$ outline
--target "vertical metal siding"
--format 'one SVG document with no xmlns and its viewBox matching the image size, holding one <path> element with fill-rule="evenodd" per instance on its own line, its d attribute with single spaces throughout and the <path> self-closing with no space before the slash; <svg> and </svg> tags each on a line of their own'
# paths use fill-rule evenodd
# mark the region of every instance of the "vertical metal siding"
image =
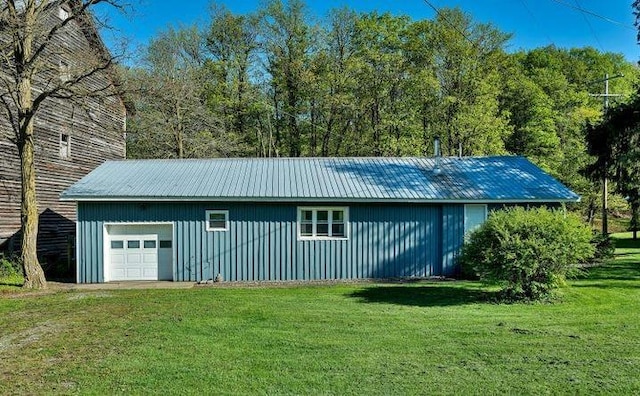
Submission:
<svg viewBox="0 0 640 396">
<path fill-rule="evenodd" d="M 174 280 L 179 281 L 195 281 L 214 278 L 219 273 L 228 281 L 289 280 L 338 279 L 451 275 L 457 262 L 457 255 L 463 240 L 463 205 L 447 205 L 355 204 L 349 205 L 349 238 L 345 240 L 297 240 L 297 206 L 288 204 L 170 203 L 100 203 L 80 202 L 78 206 L 80 259 L 79 265 L 79 281 L 83 283 L 103 282 L 103 226 L 105 222 L 174 222 Z M 229 231 L 205 232 L 205 212 L 208 208 L 229 210 Z"/>
<path fill-rule="evenodd" d="M 450 276 L 454 274 L 456 269 L 461 248 L 464 242 L 464 205 L 443 205 L 442 210 L 442 262 L 442 267 L 439 272 L 445 276 Z"/>
</svg>

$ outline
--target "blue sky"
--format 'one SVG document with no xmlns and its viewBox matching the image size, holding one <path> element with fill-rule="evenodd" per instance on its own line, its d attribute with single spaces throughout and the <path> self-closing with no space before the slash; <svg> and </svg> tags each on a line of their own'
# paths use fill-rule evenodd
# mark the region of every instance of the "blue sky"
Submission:
<svg viewBox="0 0 640 396">
<path fill-rule="evenodd" d="M 632 0 L 428 0 L 436 7 L 459 7 L 473 16 L 476 21 L 493 24 L 503 31 L 513 33 L 508 50 L 512 51 L 554 44 L 563 48 L 591 46 L 602 51 L 622 53 L 627 60 L 634 62 L 640 61 L 640 48 L 637 44 L 631 5 Z M 134 48 L 145 44 L 158 32 L 170 26 L 189 25 L 195 23 L 203 24 L 207 19 L 210 0 L 187 0 L 180 2 L 165 0 L 130 0 L 132 7 L 129 16 L 111 15 L 110 22 L 117 30 L 112 33 L 104 33 L 105 42 L 110 46 L 114 41 L 110 35 L 126 37 Z M 361 12 L 374 11 L 408 15 L 415 19 L 433 18 L 435 13 L 424 0 L 323 0 L 306 0 L 310 16 L 316 19 L 322 19 L 331 8 L 346 6 Z M 261 5 L 261 0 L 218 0 L 234 13 L 247 13 L 256 10 Z M 583 13 L 575 8 L 581 8 L 588 11 Z M 588 13 L 598 14 L 602 19 Z"/>
</svg>

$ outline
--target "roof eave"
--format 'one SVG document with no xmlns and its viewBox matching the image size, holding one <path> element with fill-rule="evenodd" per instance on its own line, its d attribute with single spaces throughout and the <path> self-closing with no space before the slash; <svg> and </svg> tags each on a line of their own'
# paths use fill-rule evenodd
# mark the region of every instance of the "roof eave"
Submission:
<svg viewBox="0 0 640 396">
<path fill-rule="evenodd" d="M 63 201 L 90 202 L 219 202 L 286 203 L 313 202 L 340 203 L 427 203 L 444 204 L 449 203 L 462 204 L 485 203 L 489 204 L 534 203 L 574 203 L 580 201 L 580 197 L 574 198 L 519 198 L 479 199 L 427 199 L 377 198 L 319 197 L 198 197 L 133 197 L 95 196 L 91 197 L 70 195 L 59 198 Z"/>
</svg>

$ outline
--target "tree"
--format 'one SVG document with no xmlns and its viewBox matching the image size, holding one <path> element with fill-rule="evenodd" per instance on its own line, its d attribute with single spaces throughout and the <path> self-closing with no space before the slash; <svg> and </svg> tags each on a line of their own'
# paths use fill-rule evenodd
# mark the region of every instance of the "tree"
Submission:
<svg viewBox="0 0 640 396">
<path fill-rule="evenodd" d="M 82 62 L 74 62 L 61 44 L 67 29 L 77 26 L 83 29 L 95 29 L 92 11 L 99 3 L 119 8 L 123 7 L 115 0 L 7 0 L 2 2 L 0 18 L 1 31 L 0 46 L 0 101 L 13 133 L 11 139 L 17 148 L 20 158 L 22 192 L 21 197 L 21 261 L 23 268 L 26 288 L 46 288 L 46 281 L 37 256 L 38 206 L 36 195 L 35 144 L 34 122 L 41 109 L 51 100 L 74 101 L 80 103 L 87 97 L 118 95 L 118 88 L 113 81 L 105 85 L 96 86 L 94 76 L 111 68 L 115 59 L 106 50 L 97 36 L 92 50 L 85 54 Z"/>
<path fill-rule="evenodd" d="M 292 0 L 284 3 L 280 0 L 272 0 L 267 4 L 262 16 L 262 47 L 266 55 L 266 65 L 267 71 L 271 77 L 271 91 L 268 96 L 272 97 L 276 120 L 276 145 L 283 145 L 290 157 L 297 157 L 303 155 L 303 128 L 298 120 L 306 115 L 305 109 L 308 104 L 309 84 L 311 79 L 309 67 L 309 56 L 313 48 L 312 30 L 307 21 L 305 4 L 300 0 Z"/>
<path fill-rule="evenodd" d="M 205 35 L 205 46 L 210 57 L 205 63 L 205 67 L 210 70 L 213 79 L 206 88 L 208 92 L 208 103 L 220 116 L 226 130 L 232 131 L 246 144 L 261 145 L 261 136 L 254 136 L 250 130 L 255 119 L 255 103 L 259 94 L 251 83 L 251 70 L 256 60 L 258 45 L 257 37 L 258 33 L 258 18 L 254 15 L 234 15 L 223 6 L 212 4 L 211 22 Z M 260 150 L 254 151 L 260 156 Z"/>
<path fill-rule="evenodd" d="M 596 161 L 587 168 L 588 175 L 597 180 L 606 176 L 615 182 L 615 190 L 626 198 L 631 208 L 632 215 L 630 228 L 634 233 L 634 239 L 638 238 L 637 233 L 640 227 L 640 97 L 636 96 L 634 100 L 628 103 L 609 110 L 601 124 L 589 127 L 587 137 L 589 153 L 596 156 Z"/>
<path fill-rule="evenodd" d="M 484 155 L 505 153 L 504 141 L 511 132 L 507 116 L 499 106 L 499 97 L 504 78 L 501 72 L 506 55 L 502 49 L 510 37 L 488 24 L 479 24 L 472 21 L 471 17 L 458 9 L 445 9 L 440 12 L 434 22 L 434 27 L 431 39 L 434 52 L 434 67 L 433 71 L 437 84 L 430 104 L 431 112 L 429 128 L 433 136 L 439 135 L 442 140 L 442 151 L 444 155 L 457 155 L 461 146 L 463 155 Z"/>
<path fill-rule="evenodd" d="M 135 92 L 136 114 L 131 120 L 129 134 L 128 156 L 135 158 L 191 158 L 232 155 L 241 149 L 233 129 L 224 129 L 223 118 L 210 108 L 208 101 L 210 80 L 216 81 L 215 69 L 204 67 L 207 61 L 202 34 L 196 27 L 186 27 L 179 29 L 168 29 L 152 40 L 145 54 L 143 67 L 129 70 L 131 90 Z"/>
</svg>

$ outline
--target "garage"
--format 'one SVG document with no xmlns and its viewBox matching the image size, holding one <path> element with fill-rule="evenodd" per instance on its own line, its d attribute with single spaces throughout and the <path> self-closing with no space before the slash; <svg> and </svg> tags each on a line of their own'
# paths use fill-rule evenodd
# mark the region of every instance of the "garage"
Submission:
<svg viewBox="0 0 640 396">
<path fill-rule="evenodd" d="M 173 280 L 173 224 L 110 224 L 105 226 L 106 247 L 105 254 L 105 281 L 112 281 Z"/>
</svg>

